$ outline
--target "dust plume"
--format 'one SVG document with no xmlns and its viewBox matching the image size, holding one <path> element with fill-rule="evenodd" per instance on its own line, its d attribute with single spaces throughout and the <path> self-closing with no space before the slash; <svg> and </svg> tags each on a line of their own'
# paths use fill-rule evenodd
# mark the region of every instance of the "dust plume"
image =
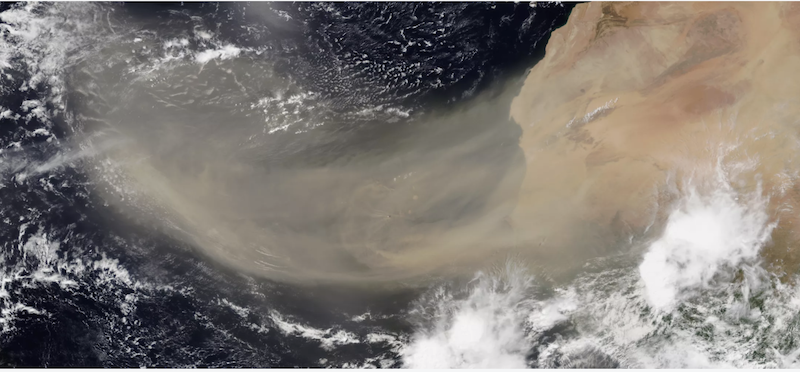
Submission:
<svg viewBox="0 0 800 372">
<path fill-rule="evenodd" d="M 230 48 L 207 54 L 198 63 L 127 80 L 84 70 L 73 79 L 74 86 L 91 85 L 100 109 L 87 105 L 81 111 L 110 136 L 124 140 L 95 171 L 97 178 L 110 185 L 106 197 L 126 213 L 151 216 L 155 225 L 171 226 L 170 231 L 214 259 L 239 270 L 280 280 L 401 281 L 468 272 L 511 254 L 554 275 L 571 271 L 589 258 L 634 249 L 663 229 L 668 215 L 688 187 L 711 196 L 721 180 L 743 196 L 762 189 L 771 221 L 778 221 L 771 243 L 761 252 L 774 264 L 800 264 L 793 246 L 800 239 L 793 211 L 798 200 L 797 131 L 799 81 L 792 72 L 800 60 L 799 7 L 789 3 L 592 3 L 576 6 L 567 24 L 553 33 L 544 58 L 531 69 L 521 89 L 513 80 L 457 106 L 433 108 L 408 123 L 375 122 L 359 126 L 332 112 L 324 103 L 303 101 L 309 93 L 297 92 L 289 99 L 267 93 L 269 87 L 285 85 L 269 66 Z M 286 115 L 308 122 L 339 120 L 304 132 L 268 131 L 262 119 L 252 115 L 253 97 L 296 104 Z"/>
<path fill-rule="evenodd" d="M 263 93 L 271 70 L 255 61 L 243 58 L 213 61 L 121 83 L 87 70 L 72 81 L 75 86 L 92 84 L 92 90 L 102 96 L 106 111 L 88 105 L 80 110 L 94 118 L 95 128 L 86 131 L 102 131 L 104 139 L 124 143 L 107 152 L 107 158 L 94 169 L 95 177 L 107 186 L 104 198 L 124 213 L 143 219 L 200 249 L 202 253 L 230 267 L 257 275 L 289 281 L 396 281 L 472 270 L 501 249 L 514 245 L 506 218 L 512 209 L 525 164 L 518 146 L 519 128 L 507 114 L 515 89 L 503 87 L 485 92 L 467 105 L 432 110 L 413 121 L 402 123 L 375 122 L 358 125 L 339 119 L 308 131 L 268 133 L 263 118 L 240 108 Z M 312 120 L 327 108 L 322 105 L 296 108 L 303 120 Z M 265 77 L 260 84 L 238 84 L 256 76 Z"/>
</svg>

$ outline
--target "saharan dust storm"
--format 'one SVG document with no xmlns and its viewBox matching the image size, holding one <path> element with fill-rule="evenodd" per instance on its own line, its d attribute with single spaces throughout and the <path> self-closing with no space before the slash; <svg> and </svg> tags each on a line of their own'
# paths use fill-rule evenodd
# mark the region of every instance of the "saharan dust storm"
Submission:
<svg viewBox="0 0 800 372">
<path fill-rule="evenodd" d="M 110 185 L 104 197 L 125 213 L 150 223 L 197 247 L 204 254 L 228 266 L 264 277 L 295 281 L 395 281 L 450 274 L 485 264 L 485 258 L 498 256 L 500 249 L 514 246 L 508 218 L 513 208 L 525 163 L 518 145 L 520 130 L 507 113 L 515 90 L 501 89 L 486 93 L 467 106 L 421 114 L 425 118 L 408 123 L 370 122 L 371 128 L 325 125 L 303 133 L 265 133 L 263 120 L 238 111 L 237 107 L 259 92 L 242 92 L 233 80 L 268 72 L 256 63 L 231 65 L 212 62 L 188 71 L 169 71 L 165 78 L 140 79 L 124 84 L 99 83 L 95 89 L 109 89 L 104 99 L 112 109 L 103 114 L 92 141 L 122 143 L 108 153 L 110 166 L 97 167 L 94 176 Z M 87 71 L 85 81 L 97 82 L 103 79 Z M 212 80 L 213 89 L 192 81 Z"/>
<path fill-rule="evenodd" d="M 215 60 L 126 82 L 85 70 L 72 84 L 91 84 L 108 109 L 86 113 L 103 123 L 93 133 L 123 141 L 106 155 L 115 168 L 96 167 L 94 177 L 113 186 L 120 177 L 137 198 L 126 197 L 114 187 L 109 187 L 105 198 L 126 213 L 169 226 L 170 233 L 196 247 L 201 253 L 234 269 L 270 278 L 293 281 L 390 282 L 462 274 L 513 257 L 557 275 L 581 266 L 587 258 L 634 249 L 661 232 L 666 218 L 689 187 L 705 194 L 724 186 L 746 195 L 756 191 L 768 199 L 770 218 L 777 223 L 771 243 L 761 252 L 770 262 L 785 269 L 800 262 L 794 247 L 800 236 L 796 227 L 798 130 L 800 82 L 794 77 L 800 58 L 800 7 L 790 3 L 593 3 L 576 5 L 567 24 L 553 33 L 543 59 L 531 68 L 521 87 L 513 80 L 457 106 L 430 110 L 408 123 L 374 123 L 369 128 L 323 125 L 303 133 L 265 133 L 263 120 L 240 110 L 260 87 L 239 83 L 269 75 L 270 67 L 249 59 Z M 306 114 L 323 116 L 324 107 L 315 107 Z"/>
</svg>

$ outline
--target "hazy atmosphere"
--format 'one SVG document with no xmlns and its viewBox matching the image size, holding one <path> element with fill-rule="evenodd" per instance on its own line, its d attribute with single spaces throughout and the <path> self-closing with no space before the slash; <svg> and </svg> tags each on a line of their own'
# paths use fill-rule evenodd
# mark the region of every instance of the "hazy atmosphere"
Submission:
<svg viewBox="0 0 800 372">
<path fill-rule="evenodd" d="M 798 219 L 799 81 L 792 70 L 800 64 L 800 8 L 792 3 L 765 2 L 409 3 L 82 3 L 0 3 L 0 237 L 0 367 L 76 367 L 584 368 L 794 368 L 800 364 Z"/>
</svg>

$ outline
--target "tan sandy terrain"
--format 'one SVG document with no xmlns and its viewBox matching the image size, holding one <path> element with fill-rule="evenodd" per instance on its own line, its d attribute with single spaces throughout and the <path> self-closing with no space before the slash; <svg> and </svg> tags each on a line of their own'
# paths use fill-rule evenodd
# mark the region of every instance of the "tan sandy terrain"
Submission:
<svg viewBox="0 0 800 372">
<path fill-rule="evenodd" d="M 533 259 L 551 263 L 590 257 L 611 249 L 633 235 L 641 235 L 668 213 L 670 204 L 689 181 L 701 189 L 714 188 L 719 169 L 736 190 L 754 190 L 761 179 L 764 195 L 770 198 L 770 211 L 779 224 L 764 255 L 772 263 L 784 263 L 787 270 L 800 263 L 796 247 L 800 234 L 797 228 L 798 124 L 800 120 L 800 5 L 789 3 L 593 3 L 577 5 L 566 25 L 553 33 L 546 50 L 546 57 L 532 69 L 521 92 L 512 105 L 512 116 L 524 130 L 520 143 L 528 165 L 512 220 L 523 252 Z"/>
</svg>

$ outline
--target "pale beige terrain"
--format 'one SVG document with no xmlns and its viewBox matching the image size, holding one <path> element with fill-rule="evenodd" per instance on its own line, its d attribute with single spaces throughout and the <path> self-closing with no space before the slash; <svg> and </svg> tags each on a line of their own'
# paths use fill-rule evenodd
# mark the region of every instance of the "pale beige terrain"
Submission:
<svg viewBox="0 0 800 372">
<path fill-rule="evenodd" d="M 800 235 L 797 226 L 798 127 L 800 114 L 800 5 L 789 3 L 597 3 L 579 4 L 573 11 L 567 24 L 553 33 L 546 50 L 546 57 L 532 69 L 521 92 L 512 105 L 512 116 L 524 129 L 520 145 L 526 156 L 527 170 L 512 219 L 524 254 L 539 262 L 561 262 L 585 258 L 606 252 L 633 236 L 642 236 L 652 223 L 655 230 L 684 185 L 691 184 L 707 189 L 717 187 L 716 170 L 721 169 L 736 190 L 754 190 L 760 178 L 773 218 L 779 222 L 771 245 L 762 252 L 769 262 L 791 270 L 799 261 L 797 246 Z"/>
</svg>

